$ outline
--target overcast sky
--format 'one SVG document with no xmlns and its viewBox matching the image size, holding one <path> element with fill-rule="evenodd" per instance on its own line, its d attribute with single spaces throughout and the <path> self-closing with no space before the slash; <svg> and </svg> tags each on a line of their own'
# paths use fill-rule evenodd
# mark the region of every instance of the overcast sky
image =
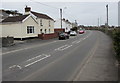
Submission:
<svg viewBox="0 0 120 83">
<path fill-rule="evenodd" d="M 71 21 L 72 22 L 74 22 L 74 20 L 77 20 L 78 24 L 83 25 L 96 25 L 94 26 L 98 25 L 98 18 L 100 19 L 100 23 L 101 25 L 105 24 L 106 20 L 106 4 L 110 5 L 109 6 L 109 25 L 113 25 L 117 26 L 118 24 L 118 2 L 93 2 L 95 1 L 89 2 L 40 2 L 40 3 L 36 1 L 40 1 L 38 0 L 28 0 L 25 2 L 16 2 L 8 1 L 10 2 L 5 1 L 7 2 L 2 2 L 2 5 L 0 9 L 2 9 L 17 10 L 22 13 L 24 13 L 24 9 L 26 5 L 32 8 L 32 11 L 36 11 L 37 12 L 46 14 L 53 18 L 55 20 L 60 18 L 59 12 L 59 8 L 62 8 L 63 10 L 63 17 Z"/>
</svg>

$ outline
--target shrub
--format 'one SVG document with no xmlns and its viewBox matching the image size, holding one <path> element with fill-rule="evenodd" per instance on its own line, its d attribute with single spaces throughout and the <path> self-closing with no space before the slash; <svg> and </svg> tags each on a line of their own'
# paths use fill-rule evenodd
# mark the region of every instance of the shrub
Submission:
<svg viewBox="0 0 120 83">
<path fill-rule="evenodd" d="M 113 37 L 114 43 L 114 47 L 116 54 L 118 60 L 120 61 L 120 29 L 116 30 L 115 29 Z"/>
</svg>

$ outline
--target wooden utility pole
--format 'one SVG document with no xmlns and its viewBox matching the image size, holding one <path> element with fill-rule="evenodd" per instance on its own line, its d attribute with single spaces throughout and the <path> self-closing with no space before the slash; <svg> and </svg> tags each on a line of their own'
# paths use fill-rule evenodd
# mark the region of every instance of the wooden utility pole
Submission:
<svg viewBox="0 0 120 83">
<path fill-rule="evenodd" d="M 61 30 L 62 28 L 62 9 L 60 9 L 60 13 L 61 23 Z"/>
<path fill-rule="evenodd" d="M 107 13 L 107 28 L 108 26 L 108 4 L 106 5 Z"/>
<path fill-rule="evenodd" d="M 100 25 L 100 19 L 98 17 L 98 28 Z"/>
</svg>

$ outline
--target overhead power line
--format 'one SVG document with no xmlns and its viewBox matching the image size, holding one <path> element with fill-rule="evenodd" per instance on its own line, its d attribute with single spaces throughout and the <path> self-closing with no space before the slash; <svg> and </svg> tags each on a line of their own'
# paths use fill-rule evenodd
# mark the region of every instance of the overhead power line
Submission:
<svg viewBox="0 0 120 83">
<path fill-rule="evenodd" d="M 39 4 L 52 8 L 59 10 L 62 9 L 54 6 L 53 6 L 42 3 L 35 0 L 28 0 L 33 2 Z M 74 20 L 79 20 L 74 17 L 73 16 L 73 15 L 67 12 L 68 13 L 64 12 L 64 14 L 65 14 L 70 18 Z"/>
<path fill-rule="evenodd" d="M 60 8 L 49 5 L 45 4 L 42 3 L 34 0 L 29 0 L 31 1 L 42 5 L 50 7 L 56 9 L 60 9 Z"/>
</svg>

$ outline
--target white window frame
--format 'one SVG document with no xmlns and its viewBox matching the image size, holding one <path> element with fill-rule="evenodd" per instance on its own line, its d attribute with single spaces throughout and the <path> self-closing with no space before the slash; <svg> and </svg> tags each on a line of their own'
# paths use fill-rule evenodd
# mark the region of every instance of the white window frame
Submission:
<svg viewBox="0 0 120 83">
<path fill-rule="evenodd" d="M 35 33 L 34 26 L 27 26 L 27 34 L 30 34 Z"/>
<path fill-rule="evenodd" d="M 49 19 L 49 27 L 51 27 L 51 21 Z"/>
<path fill-rule="evenodd" d="M 40 19 L 40 26 L 43 26 L 43 21 L 44 20 Z"/>
</svg>

